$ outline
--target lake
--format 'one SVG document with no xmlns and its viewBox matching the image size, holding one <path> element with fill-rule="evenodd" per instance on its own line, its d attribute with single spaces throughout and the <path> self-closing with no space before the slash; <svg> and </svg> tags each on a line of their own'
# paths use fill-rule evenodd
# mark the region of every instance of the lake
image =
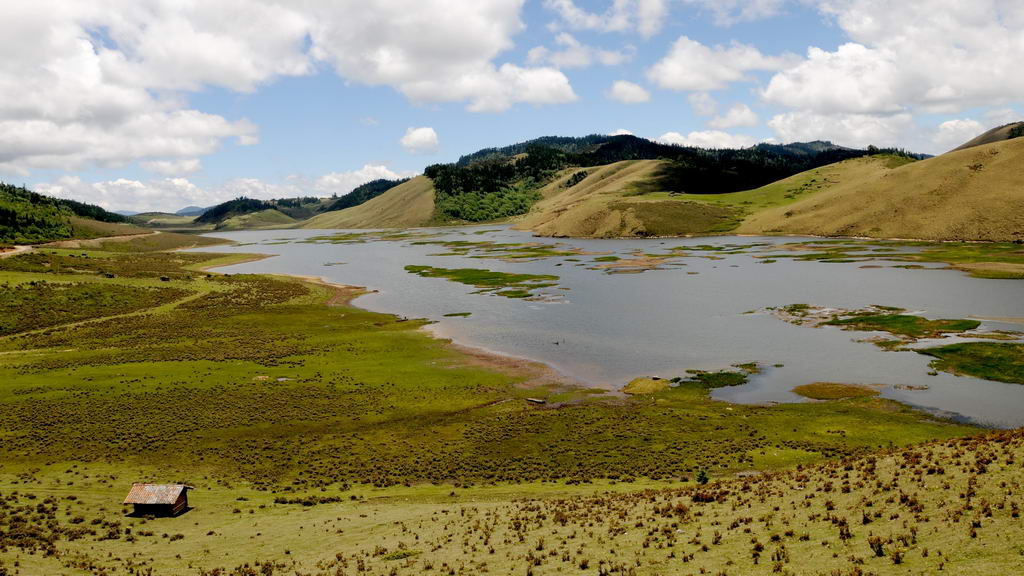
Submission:
<svg viewBox="0 0 1024 576">
<path fill-rule="evenodd" d="M 764 368 L 746 385 L 715 390 L 714 397 L 737 403 L 803 402 L 791 388 L 816 381 L 885 384 L 881 395 L 941 415 L 994 427 L 1024 426 L 1024 385 L 999 383 L 941 373 L 930 376 L 929 357 L 911 352 L 888 352 L 862 340 L 872 333 L 791 325 L 763 309 L 797 303 L 846 309 L 875 305 L 896 306 L 932 318 L 1018 318 L 1024 315 L 1024 281 L 972 278 L 957 270 L 896 268 L 894 262 L 828 262 L 795 260 L 807 238 L 716 237 L 659 239 L 538 239 L 525 232 L 494 226 L 418 230 L 375 237 L 363 231 L 288 230 L 248 231 L 210 234 L 240 243 L 200 249 L 206 252 L 252 252 L 275 257 L 217 269 L 226 273 L 277 273 L 320 277 L 329 282 L 362 286 L 377 291 L 356 299 L 356 305 L 370 310 L 433 320 L 430 331 L 465 345 L 544 362 L 575 381 L 594 387 L 617 389 L 636 376 L 684 377 L 687 369 L 718 370 L 740 363 L 757 362 Z M 513 273 L 557 275 L 557 286 L 538 289 L 536 299 L 507 298 L 442 278 L 422 277 L 404 270 L 410 264 L 450 269 L 477 268 Z M 500 244 L 536 243 L 558 254 L 535 258 L 497 258 L 513 254 Z M 677 256 L 662 261 L 661 269 L 639 271 L 615 267 L 650 254 Z M 1024 330 L 1021 324 L 985 321 L 981 329 Z"/>
</svg>

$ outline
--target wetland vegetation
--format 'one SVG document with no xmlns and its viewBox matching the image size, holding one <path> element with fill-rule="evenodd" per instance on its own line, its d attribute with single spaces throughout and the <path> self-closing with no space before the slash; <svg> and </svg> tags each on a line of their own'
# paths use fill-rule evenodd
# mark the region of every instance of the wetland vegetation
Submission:
<svg viewBox="0 0 1024 576">
<path fill-rule="evenodd" d="M 196 237 L 163 234 L 84 247 L 41 249 L 0 260 L 1 300 L 12 311 L 41 301 L 82 304 L 47 318 L 16 314 L 0 340 L 0 432 L 0 482 L 7 538 L 0 545 L 0 563 L 11 575 L 59 571 L 90 573 L 248 573 L 242 566 L 313 573 L 413 574 L 532 569 L 538 573 L 562 566 L 612 567 L 618 560 L 602 551 L 611 542 L 641 559 L 635 574 L 659 572 L 666 563 L 712 563 L 739 542 L 720 524 L 721 540 L 706 544 L 701 519 L 728 513 L 735 472 L 778 469 L 841 458 L 858 458 L 884 448 L 976 433 L 975 428 L 935 419 L 886 399 L 857 397 L 824 404 L 732 405 L 710 399 L 711 390 L 743 383 L 759 367 L 751 362 L 726 371 L 693 371 L 640 394 L 621 397 L 563 385 L 532 366 L 467 355 L 418 330 L 426 322 L 360 310 L 347 304 L 360 290 L 265 275 L 217 275 L 202 270 L 249 256 L 172 251 L 173 246 L 195 246 Z M 173 479 L 197 485 L 195 511 L 171 521 L 124 517 L 119 505 L 123 486 L 140 479 Z M 415 268 L 422 273 L 497 291 L 530 290 L 559 281 L 557 277 L 498 273 L 482 269 Z M 662 531 L 660 513 L 636 499 L 638 489 L 653 489 L 643 502 L 692 502 L 686 539 Z M 629 538 L 582 524 L 604 505 L 627 514 L 617 524 L 652 523 Z M 792 526 L 821 540 L 832 523 L 809 517 Z M 795 537 L 784 542 L 793 559 L 817 549 Z M 708 494 L 683 488 L 699 476 L 711 478 Z M 834 468 L 806 468 L 807 479 L 826 478 Z M 125 544 L 142 553 L 108 555 Z M 758 538 L 778 547 L 765 525 Z M 860 540 L 838 539 L 828 546 L 852 546 Z M 36 518 L 38 529 L 26 530 L 28 518 Z M 483 538 L 460 546 L 446 541 Z M 206 553 L 214 545 L 227 556 Z"/>
</svg>

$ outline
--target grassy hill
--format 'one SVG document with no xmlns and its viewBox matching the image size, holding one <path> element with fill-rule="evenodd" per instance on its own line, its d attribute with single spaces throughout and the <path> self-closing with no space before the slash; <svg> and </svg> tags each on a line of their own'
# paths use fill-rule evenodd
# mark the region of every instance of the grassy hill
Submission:
<svg viewBox="0 0 1024 576">
<path fill-rule="evenodd" d="M 260 211 L 236 215 L 221 221 L 216 227 L 217 230 L 232 230 L 255 229 L 277 228 L 292 227 L 298 221 L 276 209 L 268 209 Z"/>
<path fill-rule="evenodd" d="M 145 231 L 136 227 L 126 224 L 127 218 L 107 211 L 100 207 L 66 199 L 55 198 L 39 194 L 23 188 L 0 183 L 0 246 L 16 244 L 33 244 L 73 238 L 93 238 L 103 236 L 133 234 Z"/>
<path fill-rule="evenodd" d="M 552 236 L 601 237 L 636 236 L 663 236 L 718 232 L 725 231 L 735 226 L 738 222 L 733 211 L 706 204 L 678 199 L 665 194 L 653 194 L 646 191 L 665 165 L 665 160 L 636 160 L 619 162 L 604 166 L 566 170 L 541 190 L 543 197 L 526 216 L 516 223 L 517 228 L 531 230 L 540 235 Z M 572 180 L 583 177 L 577 183 Z"/>
<path fill-rule="evenodd" d="M 424 176 L 419 176 L 394 187 L 360 205 L 342 210 L 320 214 L 300 224 L 304 228 L 334 228 L 338 229 L 359 228 L 415 227 L 428 225 L 432 220 L 434 213 L 434 191 L 432 182 Z"/>
<path fill-rule="evenodd" d="M 743 233 L 783 233 L 840 236 L 894 237 L 933 240 L 965 240 L 1012 241 L 1024 239 L 1024 160 L 1024 137 L 957 150 L 937 157 L 908 164 L 895 165 L 878 160 L 847 161 L 827 168 L 827 181 L 813 192 L 784 205 L 768 206 L 748 216 L 737 231 Z"/>
</svg>

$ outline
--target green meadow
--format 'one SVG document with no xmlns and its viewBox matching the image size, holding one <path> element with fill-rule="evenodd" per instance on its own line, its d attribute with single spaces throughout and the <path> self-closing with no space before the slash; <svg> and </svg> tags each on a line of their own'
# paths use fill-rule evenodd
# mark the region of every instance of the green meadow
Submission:
<svg viewBox="0 0 1024 576">
<path fill-rule="evenodd" d="M 678 374 L 674 387 L 653 386 L 628 396 L 574 388 L 538 367 L 467 353 L 419 329 L 426 323 L 353 308 L 348 302 L 359 290 L 276 276 L 214 274 L 205 268 L 253 257 L 174 252 L 197 241 L 194 237 L 163 234 L 76 249 L 45 248 L 0 260 L 0 301 L 6 310 L 0 352 L 0 574 L 551 574 L 747 573 L 798 568 L 801 557 L 842 569 L 897 566 L 870 555 L 869 531 L 887 539 L 884 546 L 920 556 L 924 545 L 936 551 L 915 566 L 1001 566 L 1020 555 L 960 546 L 968 531 L 937 535 L 919 519 L 918 543 L 903 544 L 898 536 L 909 531 L 897 517 L 897 484 L 869 497 L 877 478 L 842 472 L 839 461 L 863 470 L 876 452 L 979 433 L 976 428 L 939 420 L 885 399 L 870 397 L 766 406 L 726 404 L 709 398 L 711 388 L 742 383 L 746 371 Z M 192 510 L 176 519 L 133 518 L 120 503 L 134 480 L 193 484 Z M 419 272 L 497 290 L 530 289 L 558 278 L 521 278 L 483 270 L 424 269 Z M 1009 476 L 981 477 L 989 507 L 1002 506 L 979 532 L 1009 534 L 1010 497 L 999 499 L 989 483 Z M 798 514 L 811 492 L 786 492 L 798 507 L 781 511 L 750 490 L 783 490 L 778 482 L 795 483 L 822 495 Z M 826 514 L 861 522 L 850 510 L 864 508 L 867 497 L 882 515 L 844 540 Z M 933 509 L 935 521 L 959 523 L 978 515 L 971 509 L 952 521 L 946 511 Z M 970 477 L 957 475 L 948 490 L 961 490 Z M 54 307 L 50 316 L 30 313 L 43 302 Z M 753 537 L 766 546 L 750 558 Z M 928 506 L 938 506 L 938 494 L 927 490 Z"/>
</svg>

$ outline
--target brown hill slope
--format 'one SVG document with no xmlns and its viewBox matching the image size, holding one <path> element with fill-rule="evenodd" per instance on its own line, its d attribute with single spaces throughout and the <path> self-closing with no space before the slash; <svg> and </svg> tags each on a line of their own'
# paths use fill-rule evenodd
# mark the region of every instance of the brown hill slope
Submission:
<svg viewBox="0 0 1024 576">
<path fill-rule="evenodd" d="M 781 233 L 841 236 L 894 237 L 934 240 L 969 240 L 1010 241 L 1024 239 L 1024 142 L 1024 137 L 955 151 L 940 156 L 890 169 L 879 164 L 878 169 L 852 178 L 844 178 L 824 189 L 790 204 L 767 209 L 749 215 L 737 231 L 743 233 Z"/>
<path fill-rule="evenodd" d="M 634 160 L 587 168 L 575 168 L 566 170 L 541 190 L 543 197 L 515 226 L 520 229 L 528 229 L 541 236 L 604 237 L 637 236 L 669 236 L 726 231 L 737 223 L 734 212 L 727 208 L 669 197 L 664 193 L 643 193 L 662 164 L 660 160 Z M 566 187 L 569 177 L 582 170 L 587 170 L 587 177 L 571 187 Z"/>
<path fill-rule="evenodd" d="M 424 226 L 430 223 L 434 210 L 434 191 L 432 181 L 424 176 L 418 176 L 391 189 L 383 194 L 360 205 L 342 210 L 320 214 L 302 223 L 301 228 L 330 229 L 363 228 L 399 228 Z"/>
</svg>

